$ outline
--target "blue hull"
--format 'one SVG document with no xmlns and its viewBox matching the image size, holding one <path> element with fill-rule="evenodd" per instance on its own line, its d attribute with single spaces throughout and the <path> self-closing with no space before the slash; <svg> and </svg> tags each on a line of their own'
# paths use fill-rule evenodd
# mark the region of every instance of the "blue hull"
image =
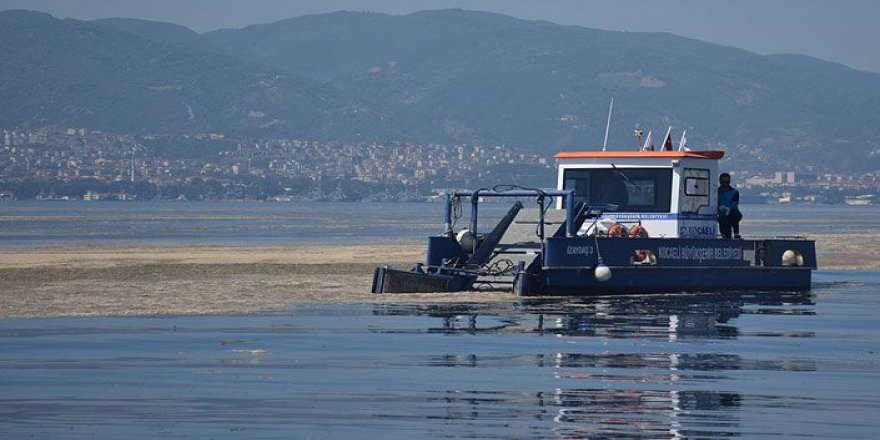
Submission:
<svg viewBox="0 0 880 440">
<path fill-rule="evenodd" d="M 691 292 L 711 292 L 751 290 L 764 291 L 805 291 L 811 288 L 811 269 L 806 267 L 713 267 L 611 266 L 612 276 L 610 280 L 602 282 L 595 279 L 593 267 L 553 269 L 542 272 L 544 288 L 532 290 L 531 295 L 576 295 L 581 296 L 623 294 Z"/>
<path fill-rule="evenodd" d="M 803 291 L 811 288 L 811 271 L 816 268 L 815 245 L 813 241 L 800 239 L 737 240 L 674 238 L 612 239 L 607 238 L 589 239 L 559 237 L 547 239 L 541 267 L 532 267 L 530 272 L 522 274 L 525 282 L 520 284 L 519 292 L 524 295 L 592 295 L 691 292 L 701 291 L 707 292 L 754 290 Z M 612 278 L 603 282 L 596 279 L 595 268 L 603 264 L 611 268 Z M 654 256 L 652 264 L 638 264 L 632 257 L 641 252 L 647 252 Z M 801 259 L 792 265 L 785 265 L 783 255 L 787 250 L 796 254 Z"/>
</svg>

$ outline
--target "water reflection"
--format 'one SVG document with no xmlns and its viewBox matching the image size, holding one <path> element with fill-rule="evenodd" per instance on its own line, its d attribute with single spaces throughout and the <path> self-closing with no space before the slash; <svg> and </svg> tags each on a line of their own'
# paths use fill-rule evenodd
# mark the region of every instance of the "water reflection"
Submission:
<svg viewBox="0 0 880 440">
<path fill-rule="evenodd" d="M 693 350 L 707 346 L 701 342 L 733 340 L 744 336 L 815 337 L 811 331 L 740 330 L 736 321 L 746 315 L 786 315 L 811 317 L 816 314 L 812 294 L 738 293 L 721 295 L 680 295 L 615 297 L 583 299 L 533 299 L 514 304 L 491 304 L 379 305 L 373 314 L 429 317 L 434 319 L 423 329 L 374 329 L 379 332 L 421 332 L 453 335 L 528 335 L 554 338 L 548 352 L 528 353 L 444 353 L 427 358 L 424 367 L 488 369 L 521 374 L 524 382 L 541 371 L 549 372 L 558 388 L 530 392 L 446 391 L 442 398 L 447 418 L 458 420 L 489 420 L 524 417 L 537 425 L 549 424 L 556 437 L 672 438 L 741 436 L 743 431 L 740 412 L 746 400 L 740 392 L 717 390 L 718 383 L 736 381 L 739 372 L 817 372 L 816 361 L 810 358 L 773 356 Z"/>
<path fill-rule="evenodd" d="M 559 390 L 554 396 L 554 403 L 560 407 L 554 420 L 560 425 L 556 431 L 561 435 L 567 437 L 589 436 L 643 438 L 672 438 L 729 436 L 739 434 L 731 429 L 739 425 L 739 419 L 734 411 L 740 407 L 742 399 L 738 393 L 729 393 L 698 391 L 593 390 L 576 389 L 572 390 Z M 707 423 L 709 416 L 712 423 Z"/>
<path fill-rule="evenodd" d="M 564 298 L 528 299 L 516 304 L 472 304 L 450 303 L 410 305 L 390 304 L 378 304 L 373 311 L 376 316 L 397 315 L 439 318 L 438 325 L 426 328 L 427 333 L 466 333 L 470 334 L 535 332 L 571 336 L 653 339 L 660 338 L 675 341 L 681 338 L 727 339 L 737 337 L 741 332 L 731 321 L 744 314 L 795 315 L 814 315 L 814 295 L 807 293 L 729 293 L 723 294 L 688 295 L 628 296 L 581 299 Z M 811 336 L 810 332 L 792 332 L 773 334 L 769 336 Z"/>
</svg>

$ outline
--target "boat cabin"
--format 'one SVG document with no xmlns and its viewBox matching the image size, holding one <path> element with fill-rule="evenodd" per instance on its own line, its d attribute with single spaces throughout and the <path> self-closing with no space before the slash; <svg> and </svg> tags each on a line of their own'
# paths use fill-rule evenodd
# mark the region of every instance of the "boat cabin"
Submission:
<svg viewBox="0 0 880 440">
<path fill-rule="evenodd" d="M 558 190 L 574 190 L 574 204 L 583 202 L 592 212 L 601 212 L 600 221 L 607 220 L 632 226 L 638 224 L 652 237 L 681 238 L 708 238 L 716 236 L 718 162 L 724 155 L 723 151 L 614 151 L 562 152 L 554 156 L 558 161 Z M 558 209 L 563 209 L 561 199 L 557 204 Z"/>
</svg>

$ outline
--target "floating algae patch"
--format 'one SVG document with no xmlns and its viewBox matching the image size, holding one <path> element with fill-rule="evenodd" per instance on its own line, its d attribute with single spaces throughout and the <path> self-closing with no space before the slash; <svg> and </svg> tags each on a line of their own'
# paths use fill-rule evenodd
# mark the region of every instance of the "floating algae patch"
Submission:
<svg viewBox="0 0 880 440">
<path fill-rule="evenodd" d="M 273 324 L 270 328 L 272 332 L 283 333 L 291 333 L 300 332 L 304 331 L 304 327 L 302 325 L 290 324 Z"/>
<path fill-rule="evenodd" d="M 238 339 L 223 339 L 218 341 L 218 344 L 224 346 L 242 344 L 248 341 L 246 341 Z"/>
</svg>

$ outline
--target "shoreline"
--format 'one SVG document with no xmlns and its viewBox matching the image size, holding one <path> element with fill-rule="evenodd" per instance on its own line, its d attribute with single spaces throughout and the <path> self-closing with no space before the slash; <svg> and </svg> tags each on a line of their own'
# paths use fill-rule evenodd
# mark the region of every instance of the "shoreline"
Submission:
<svg viewBox="0 0 880 440">
<path fill-rule="evenodd" d="M 391 296 L 377 296 L 370 293 L 373 269 L 383 265 L 407 268 L 424 257 L 425 243 L 398 244 L 230 246 L 204 245 L 166 245 L 144 246 L 110 245 L 79 245 L 0 250 L 0 319 L 50 317 L 253 314 L 283 312 L 301 304 L 483 302 L 516 301 L 518 297 L 508 292 L 468 292 L 444 295 L 432 294 L 395 294 Z M 836 234 L 816 237 L 820 270 L 880 270 L 880 260 L 865 257 L 864 249 L 876 249 L 880 244 L 880 234 Z"/>
</svg>

